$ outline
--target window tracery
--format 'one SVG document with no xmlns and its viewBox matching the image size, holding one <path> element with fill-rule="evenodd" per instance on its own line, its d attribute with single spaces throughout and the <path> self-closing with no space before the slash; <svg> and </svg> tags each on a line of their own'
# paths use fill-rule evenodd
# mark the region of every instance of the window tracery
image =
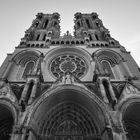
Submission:
<svg viewBox="0 0 140 140">
<path fill-rule="evenodd" d="M 86 72 L 87 67 L 85 61 L 81 58 L 77 56 L 73 55 L 61 55 L 63 56 L 58 56 L 58 57 L 54 59 L 50 65 L 50 69 L 52 73 L 56 78 L 60 78 L 61 77 L 67 73 L 71 73 L 73 75 L 78 78 L 81 78 Z"/>
<path fill-rule="evenodd" d="M 109 74 L 110 74 L 110 78 L 113 79 L 115 78 L 112 70 L 111 67 L 110 63 L 107 61 L 103 60 L 101 63 L 102 63 L 102 66 L 105 71 Z"/>
<path fill-rule="evenodd" d="M 25 68 L 23 74 L 22 78 L 23 76 L 23 78 L 28 74 L 30 73 L 34 66 L 34 62 L 33 61 L 29 61 L 31 62 L 26 63 Z"/>
<path fill-rule="evenodd" d="M 65 138 L 70 136 L 73 139 L 77 139 L 75 138 L 82 139 L 86 136 L 95 136 L 99 133 L 95 123 L 89 112 L 85 110 L 86 109 L 82 107 L 77 104 L 75 104 L 70 102 L 60 104 L 49 111 L 45 119 L 46 120 L 42 120 L 39 125 L 40 131 L 39 129 L 40 135 L 51 136 L 52 136 L 57 139 L 58 137 L 61 139 L 65 139 Z"/>
</svg>

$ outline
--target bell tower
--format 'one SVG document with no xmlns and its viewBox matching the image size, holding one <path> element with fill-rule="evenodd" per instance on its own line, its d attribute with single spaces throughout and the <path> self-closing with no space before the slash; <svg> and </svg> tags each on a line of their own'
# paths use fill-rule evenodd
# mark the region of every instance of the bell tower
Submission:
<svg viewBox="0 0 140 140">
<path fill-rule="evenodd" d="M 5 140 L 82 140 L 140 140 L 140 69 L 131 55 L 120 43 L 111 36 L 108 29 L 105 28 L 97 13 L 76 13 L 74 18 L 74 36 L 68 31 L 62 36 L 60 36 L 60 15 L 57 13 L 50 14 L 38 13 L 33 21 L 31 26 L 25 32 L 24 36 L 12 54 L 8 54 L 0 69 L 0 139 Z"/>
<path fill-rule="evenodd" d="M 60 15 L 58 13 L 48 14 L 38 13 L 35 20 L 33 20 L 31 27 L 27 30 L 25 31 L 25 35 L 21 40 L 20 46 L 21 45 L 26 45 L 26 42 L 34 42 L 34 44 L 30 43 L 32 44 L 28 44 L 28 47 L 30 47 L 30 45 L 33 47 L 35 47 L 35 45 L 40 46 L 38 45 L 42 45 L 42 47 L 46 44 L 52 39 L 50 38 L 59 38 L 60 34 L 60 24 L 59 26 L 60 20 L 59 22 Z M 40 44 L 37 44 L 38 43 Z"/>
<path fill-rule="evenodd" d="M 109 32 L 108 29 L 105 28 L 103 24 L 101 19 L 98 18 L 98 14 L 96 13 L 86 14 L 76 13 L 75 16 L 75 24 L 74 29 L 75 27 L 75 31 L 74 33 L 77 38 L 84 38 L 87 43 L 91 43 L 93 42 L 92 46 L 96 45 L 93 43 L 97 42 L 102 43 L 105 41 L 107 41 L 109 44 L 105 44 L 104 45 L 108 46 L 110 44 L 113 44 L 111 45 L 119 44 L 118 42 L 111 37 Z M 103 44 L 101 45 L 103 46 Z"/>
</svg>

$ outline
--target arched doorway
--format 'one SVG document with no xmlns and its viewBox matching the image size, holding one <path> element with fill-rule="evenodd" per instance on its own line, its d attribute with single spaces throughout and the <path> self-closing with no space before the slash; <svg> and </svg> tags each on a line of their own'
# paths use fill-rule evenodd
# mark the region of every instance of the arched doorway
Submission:
<svg viewBox="0 0 140 140">
<path fill-rule="evenodd" d="M 126 137 L 127 135 L 128 140 L 140 140 L 140 102 L 133 102 L 135 103 L 130 103 L 130 105 L 128 106 L 123 114 L 123 119 L 122 117 L 124 126 L 126 133 L 127 131 Z"/>
<path fill-rule="evenodd" d="M 51 94 L 40 102 L 40 103 L 31 116 L 30 125 L 35 131 L 41 140 L 47 140 L 45 139 L 54 140 L 84 140 L 88 139 L 97 140 L 107 140 L 105 139 L 111 140 L 107 134 L 102 134 L 106 126 L 106 120 L 107 120 L 106 116 L 103 112 L 103 111 L 99 105 L 85 93 L 81 90 L 77 90 L 76 88 L 70 89 L 70 87 L 68 87 L 60 90 L 58 90 Z"/>
<path fill-rule="evenodd" d="M 74 139 L 80 140 L 86 137 L 92 137 L 97 138 L 98 136 L 99 131 L 95 124 L 93 119 L 87 110 L 77 104 L 73 102 L 64 102 L 56 106 L 48 112 L 45 118 L 47 118 L 47 119 L 44 123 L 43 120 L 39 127 L 39 133 L 44 136 L 48 136 L 46 137 L 51 138 L 53 137 L 56 140 L 62 139 L 65 140 L 76 140 Z"/>
<path fill-rule="evenodd" d="M 0 104 L 0 140 L 10 140 L 12 132 L 12 130 L 14 123 L 14 119 L 13 114 L 9 107 L 3 104 Z"/>
</svg>

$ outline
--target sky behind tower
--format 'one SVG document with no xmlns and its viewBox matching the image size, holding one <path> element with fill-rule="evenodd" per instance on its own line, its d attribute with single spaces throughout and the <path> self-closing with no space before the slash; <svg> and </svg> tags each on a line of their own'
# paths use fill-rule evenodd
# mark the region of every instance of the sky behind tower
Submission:
<svg viewBox="0 0 140 140">
<path fill-rule="evenodd" d="M 12 53 L 15 48 L 19 44 L 20 40 L 24 35 L 24 33 L 30 26 L 35 16 L 39 12 L 48 13 L 59 12 L 61 20 L 60 26 L 61 24 L 61 36 L 68 30 L 73 34 L 74 29 L 73 28 L 74 24 L 73 19 L 74 21 L 74 15 L 76 12 L 87 13 L 97 12 L 104 25 L 110 32 L 112 37 L 119 41 L 121 45 L 125 47 L 127 51 L 130 51 L 132 55 L 140 67 L 140 56 L 139 58 L 140 52 L 140 19 L 139 15 L 140 11 L 140 0 L 0 0 L 0 15 L 1 19 L 0 30 L 0 42 L 1 44 L 0 49 L 1 53 L 0 58 L 0 66 L 6 57 L 7 53 Z"/>
</svg>

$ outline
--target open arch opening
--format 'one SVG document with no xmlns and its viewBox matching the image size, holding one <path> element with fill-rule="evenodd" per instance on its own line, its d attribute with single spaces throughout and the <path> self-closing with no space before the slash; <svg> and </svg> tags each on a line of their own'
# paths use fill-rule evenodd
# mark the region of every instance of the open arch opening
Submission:
<svg viewBox="0 0 140 140">
<path fill-rule="evenodd" d="M 6 105 L 0 104 L 0 140 L 10 140 L 11 136 L 14 123 L 14 118 L 12 113 L 8 107 Z"/>
<path fill-rule="evenodd" d="M 123 122 L 125 130 L 127 133 L 126 135 L 128 140 L 139 140 L 140 138 L 140 102 L 134 102 L 136 103 L 132 103 L 128 106 L 123 115 Z"/>
<path fill-rule="evenodd" d="M 64 102 L 60 104 L 59 104 L 49 111 L 47 118 L 47 122 L 44 123 L 44 125 L 40 130 L 40 132 L 41 134 L 50 137 L 48 136 L 53 136 L 57 139 L 58 137 L 62 139 L 64 139 L 69 136 L 74 138 L 81 138 L 91 136 L 97 137 L 96 134 L 98 133 L 98 129 L 94 123 L 92 118 L 88 111 L 84 108 L 79 105 L 72 102 Z M 42 125 L 41 123 L 40 127 Z"/>
<path fill-rule="evenodd" d="M 22 76 L 24 79 L 29 73 L 30 75 L 30 73 L 34 66 L 34 62 L 32 61 L 28 61 L 30 62 L 27 62 L 25 67 L 24 72 Z"/>
<path fill-rule="evenodd" d="M 110 74 L 110 78 L 113 79 L 115 78 L 110 64 L 108 61 L 104 60 L 101 62 L 101 63 L 104 70 L 109 74 Z"/>
<path fill-rule="evenodd" d="M 45 140 L 46 139 L 77 139 L 85 140 L 86 139 L 93 139 L 103 140 L 107 139 L 112 140 L 106 135 L 108 134 L 102 134 L 105 128 L 106 122 L 106 118 L 98 104 L 86 95 L 86 94 L 74 89 L 62 89 L 52 94 L 42 101 L 38 106 L 35 111 L 32 115 L 31 119 L 30 124 L 37 133 L 38 136 Z"/>
</svg>

